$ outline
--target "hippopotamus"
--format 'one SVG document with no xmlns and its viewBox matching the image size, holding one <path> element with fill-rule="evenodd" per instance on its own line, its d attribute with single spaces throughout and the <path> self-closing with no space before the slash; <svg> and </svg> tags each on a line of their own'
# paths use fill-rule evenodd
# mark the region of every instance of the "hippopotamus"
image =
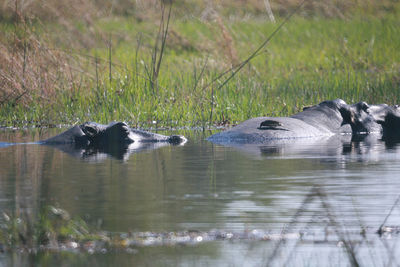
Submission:
<svg viewBox="0 0 400 267">
<path fill-rule="evenodd" d="M 389 106 L 384 104 L 382 104 L 380 109 L 374 110 L 374 107 L 370 108 L 370 114 L 374 117 L 375 121 L 381 125 L 383 129 L 383 138 L 386 139 L 400 139 L 400 107 L 397 105 L 393 106 Z"/>
<path fill-rule="evenodd" d="M 45 144 L 49 145 L 54 144 L 73 144 L 84 147 L 89 146 L 94 146 L 99 147 L 119 145 L 125 145 L 133 143 L 144 143 L 163 142 L 173 144 L 181 144 L 186 142 L 186 138 L 179 135 L 166 136 L 137 129 L 129 128 L 127 124 L 123 122 L 113 122 L 107 125 L 104 125 L 92 122 L 87 122 L 80 125 L 77 125 L 58 135 L 39 142 L 41 144 Z"/>
<path fill-rule="evenodd" d="M 343 125 L 349 124 L 351 127 L 353 135 L 364 134 L 382 134 L 382 127 L 375 118 L 370 112 L 371 106 L 364 102 L 360 102 L 352 105 L 345 105 L 340 108 L 339 111 L 341 113 L 343 121 L 342 124 Z M 375 108 L 380 109 L 379 105 L 373 105 L 375 110 Z"/>
<path fill-rule="evenodd" d="M 140 151 L 154 149 L 170 144 L 175 145 L 182 145 L 187 141 L 185 137 L 177 135 L 166 136 L 137 129 L 129 128 L 127 124 L 123 122 L 113 122 L 107 125 L 104 125 L 92 122 L 87 122 L 80 125 L 74 126 L 58 135 L 38 142 L 28 143 L 6 143 L 0 142 L 0 147 L 6 147 L 11 145 L 26 144 L 36 144 L 52 146 L 75 157 L 97 161 L 109 155 L 118 159 L 127 159 L 131 153 L 135 153 Z"/>
<path fill-rule="evenodd" d="M 382 132 L 382 138 L 386 140 L 393 139 L 400 139 L 400 108 L 398 105 L 390 106 L 386 104 L 370 105 L 364 102 L 360 102 L 356 108 L 352 107 L 348 108 L 348 110 L 343 113 L 345 122 L 346 123 L 350 124 L 352 128 L 357 129 L 367 128 L 369 130 L 365 130 L 369 133 L 371 132 L 371 128 L 378 129 Z"/>
<path fill-rule="evenodd" d="M 210 136 L 207 140 L 216 143 L 224 144 L 235 143 L 247 143 L 262 144 L 274 142 L 286 142 L 291 139 L 306 138 L 311 138 L 335 135 L 336 134 L 357 134 L 367 132 L 380 132 L 382 128 L 367 111 L 368 105 L 362 102 L 353 105 L 349 105 L 344 101 L 340 99 L 321 102 L 320 104 L 304 108 L 303 111 L 288 117 L 260 117 L 247 120 L 240 124 L 228 130 Z"/>
</svg>

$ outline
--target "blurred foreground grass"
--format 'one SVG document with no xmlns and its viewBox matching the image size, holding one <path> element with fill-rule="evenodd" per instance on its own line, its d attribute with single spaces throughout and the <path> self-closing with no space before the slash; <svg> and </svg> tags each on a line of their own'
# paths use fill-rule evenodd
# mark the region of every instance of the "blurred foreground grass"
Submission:
<svg viewBox="0 0 400 267">
<path fill-rule="evenodd" d="M 248 57 L 273 31 L 298 2 L 294 1 L 270 1 L 276 22 L 272 23 L 265 10 L 264 1 L 244 1 L 240 6 L 234 1 L 174 1 L 164 51 L 158 34 L 160 24 L 166 28 L 166 16 L 161 24 L 161 7 L 169 8 L 158 1 L 136 1 L 136 5 L 122 0 L 112 7 L 100 1 L 82 1 L 88 5 L 81 6 L 73 0 L 69 10 L 63 16 L 59 14 L 63 1 L 56 2 L 61 6 L 47 9 L 40 4 L 24 9 L 18 1 L 5 1 L 0 19 L 0 125 L 7 126 L 71 124 L 90 120 L 104 123 L 114 120 L 121 120 L 138 127 L 183 127 L 233 124 L 255 116 L 285 116 L 301 110 L 303 106 L 329 99 L 341 98 L 351 103 L 363 100 L 370 103 L 399 103 L 400 89 L 400 3 L 396 1 L 335 1 L 307 1 L 297 14 L 282 28 L 261 53 L 242 69 L 233 79 L 219 89 L 231 72 L 211 83 L 220 74 Z M 162 54 L 160 69 L 156 71 L 158 58 Z"/>
</svg>

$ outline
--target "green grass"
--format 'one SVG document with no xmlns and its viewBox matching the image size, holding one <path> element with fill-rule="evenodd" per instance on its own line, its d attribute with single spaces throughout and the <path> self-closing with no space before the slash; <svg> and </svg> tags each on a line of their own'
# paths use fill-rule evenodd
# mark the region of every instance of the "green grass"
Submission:
<svg viewBox="0 0 400 267">
<path fill-rule="evenodd" d="M 277 25 L 259 19 L 224 21 L 224 26 L 233 42 L 223 37 L 221 26 L 214 22 L 203 22 L 199 20 L 171 20 L 170 36 L 161 66 L 157 88 L 152 88 L 147 73 L 151 66 L 150 59 L 158 26 L 153 23 L 138 23 L 127 18 L 102 19 L 96 22 L 96 27 L 112 35 L 112 81 L 109 80 L 108 49 L 104 42 L 79 53 L 103 59 L 97 69 L 98 81 L 95 74 L 96 66 L 93 59 L 86 59 L 87 75 L 79 78 L 72 90 L 59 90 L 54 98 L 47 100 L 33 94 L 31 103 L 27 106 L 11 101 L 2 104 L 0 111 L 0 125 L 37 125 L 69 124 L 86 121 L 108 122 L 114 120 L 126 121 L 133 126 L 154 127 L 206 126 L 224 123 L 234 124 L 252 117 L 261 116 L 286 116 L 299 111 L 305 106 L 329 99 L 341 98 L 349 103 L 360 102 L 399 104 L 400 90 L 400 20 L 395 14 L 380 18 L 356 16 L 345 20 L 334 19 L 293 17 L 278 33 L 266 47 L 264 52 L 255 58 L 223 87 L 217 90 L 229 74 L 207 87 L 203 87 L 236 61 L 226 50 L 231 49 L 237 59 L 243 60 L 263 42 Z"/>
</svg>

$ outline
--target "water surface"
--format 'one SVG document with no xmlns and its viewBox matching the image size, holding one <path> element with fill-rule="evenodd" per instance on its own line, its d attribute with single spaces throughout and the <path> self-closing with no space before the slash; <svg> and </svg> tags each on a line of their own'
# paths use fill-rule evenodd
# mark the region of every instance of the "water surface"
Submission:
<svg viewBox="0 0 400 267">
<path fill-rule="evenodd" d="M 351 244 L 357 260 L 361 265 L 383 266 L 400 263 L 398 235 L 379 237 L 375 232 L 383 224 L 396 227 L 400 225 L 400 208 L 396 207 L 390 212 L 399 195 L 400 181 L 400 144 L 388 143 L 373 137 L 356 141 L 347 136 L 317 140 L 304 140 L 259 146 L 253 145 L 215 145 L 205 140 L 210 132 L 190 131 L 180 132 L 190 140 L 183 146 L 148 147 L 144 149 L 133 148 L 122 153 L 98 153 L 32 144 L 8 145 L 14 142 L 33 142 L 53 135 L 63 130 L 13 130 L 5 129 L 0 131 L 0 156 L 0 209 L 12 214 L 27 213 L 34 217 L 44 205 L 53 205 L 65 209 L 73 216 L 79 216 L 90 224 L 103 230 L 118 233 L 150 231 L 154 232 L 195 230 L 208 232 L 216 229 L 243 234 L 256 231 L 278 235 L 287 233 L 296 234 L 283 244 L 276 240 L 262 241 L 249 238 L 204 242 L 194 245 L 176 245 L 137 247 L 130 251 L 110 251 L 105 253 L 69 252 L 43 252 L 33 255 L 18 252 L 0 255 L 2 265 L 76 265 L 142 265 L 199 266 L 208 265 L 231 266 L 300 265 L 315 266 L 350 265 L 351 259 L 345 244 Z"/>
</svg>

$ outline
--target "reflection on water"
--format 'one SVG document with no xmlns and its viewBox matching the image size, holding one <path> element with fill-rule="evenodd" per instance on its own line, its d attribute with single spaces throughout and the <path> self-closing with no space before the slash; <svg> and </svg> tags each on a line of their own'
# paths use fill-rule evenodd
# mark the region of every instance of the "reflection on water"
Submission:
<svg viewBox="0 0 400 267">
<path fill-rule="evenodd" d="M 80 146 L 76 146 L 72 144 L 54 144 L 48 145 L 70 155 L 77 158 L 82 159 L 86 161 L 97 162 L 104 160 L 107 158 L 111 157 L 116 159 L 125 161 L 129 159 L 130 155 L 132 154 L 158 149 L 164 146 L 172 145 L 166 142 L 144 142 L 140 143 L 137 142 L 129 144 L 115 144 L 105 147 L 91 147 L 83 148 Z"/>
<path fill-rule="evenodd" d="M 167 146 L 142 149 L 129 148 L 123 151 L 79 151 L 69 148 L 53 147 L 38 145 L 4 145 L 13 142 L 31 142 L 46 138 L 56 133 L 30 130 L 20 131 L 1 130 L 0 136 L 0 177 L 0 210 L 16 214 L 29 214 L 33 219 L 43 205 L 55 205 L 67 210 L 73 216 L 80 216 L 94 226 L 113 232 L 152 232 L 195 230 L 208 231 L 215 229 L 240 232 L 257 229 L 278 234 L 290 224 L 292 232 L 305 231 L 310 242 L 293 240 L 280 247 L 276 241 L 263 242 L 247 240 L 227 242 L 219 241 L 192 246 L 171 246 L 139 247 L 130 253 L 114 251 L 104 254 L 71 253 L 67 252 L 57 253 L 43 252 L 36 255 L 1 255 L 0 260 L 3 265 L 35 263 L 45 265 L 57 265 L 60 261 L 75 265 L 107 265 L 111 263 L 122 265 L 140 264 L 163 265 L 265 265 L 278 246 L 280 256 L 273 259 L 275 264 L 323 266 L 348 265 L 351 261 L 345 245 L 335 231 L 338 227 L 347 233 L 346 241 L 352 233 L 356 233 L 353 239 L 358 242 L 355 250 L 360 263 L 366 265 L 373 260 L 376 266 L 400 262 L 396 255 L 400 250 L 396 245 L 397 235 L 393 235 L 391 240 L 379 238 L 375 233 L 389 213 L 399 194 L 400 178 L 400 146 L 396 143 L 388 143 L 371 136 L 357 140 L 344 136 L 320 139 L 306 139 L 260 146 L 249 145 L 231 146 L 215 145 L 204 140 L 210 134 L 199 132 L 183 132 L 189 141 L 183 146 Z M 326 195 L 325 202 L 316 196 L 304 204 L 314 186 L 321 188 Z M 398 226 L 400 217 L 399 208 L 395 208 L 385 224 Z M 319 242 L 327 231 L 334 242 Z M 364 228 L 371 241 L 363 241 L 360 228 Z M 337 225 L 332 225 L 331 215 Z"/>
</svg>

